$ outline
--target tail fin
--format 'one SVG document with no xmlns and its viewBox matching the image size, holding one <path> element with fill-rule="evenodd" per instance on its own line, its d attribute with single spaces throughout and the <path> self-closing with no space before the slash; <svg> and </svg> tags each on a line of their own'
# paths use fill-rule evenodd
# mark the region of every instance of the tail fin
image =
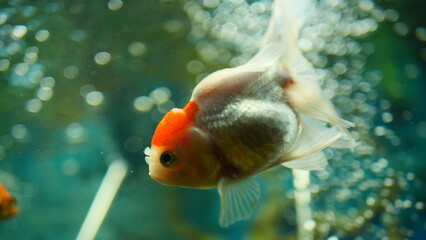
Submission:
<svg viewBox="0 0 426 240">
<path fill-rule="evenodd" d="M 314 14 L 314 5 L 312 0 L 275 0 L 272 7 L 272 13 L 268 28 L 265 34 L 263 41 L 262 46 L 265 46 L 270 43 L 279 42 L 283 44 L 289 48 L 297 45 L 297 41 L 301 27 L 302 27 L 308 18 Z"/>
<path fill-rule="evenodd" d="M 297 45 L 298 36 L 301 28 L 309 17 L 315 13 L 315 6 L 312 0 L 274 0 L 272 7 L 272 14 L 261 46 L 259 52 L 246 64 L 256 64 L 271 65 L 279 61 L 282 62 L 292 58 L 300 52 L 300 51 Z"/>
<path fill-rule="evenodd" d="M 336 110 L 330 100 L 323 96 L 317 75 L 311 63 L 306 59 L 298 46 L 297 42 L 300 30 L 308 18 L 314 16 L 316 12 L 315 5 L 312 0 L 275 0 L 273 4 L 272 15 L 261 47 L 259 51 L 247 64 L 262 65 L 266 67 L 273 66 L 284 72 L 293 80 L 291 84 L 287 84 L 284 89 L 294 109 L 300 113 L 308 116 L 317 119 L 333 124 L 344 133 L 344 137 L 349 143 L 350 148 L 353 148 L 354 142 L 347 129 L 353 126 L 353 124 L 340 118 Z"/>
</svg>

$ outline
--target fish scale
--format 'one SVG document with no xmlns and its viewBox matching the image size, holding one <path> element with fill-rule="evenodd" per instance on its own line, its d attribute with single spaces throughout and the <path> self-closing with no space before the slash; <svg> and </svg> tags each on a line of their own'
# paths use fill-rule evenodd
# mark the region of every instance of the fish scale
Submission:
<svg viewBox="0 0 426 240">
<path fill-rule="evenodd" d="M 235 169 L 232 174 L 242 177 L 251 175 L 256 172 L 260 171 L 276 163 L 277 159 L 283 154 L 283 149 L 288 149 L 288 145 L 295 136 L 298 129 L 295 113 L 285 103 L 284 93 L 282 89 L 277 83 L 273 77 L 266 73 L 262 75 L 255 74 L 252 76 L 258 79 L 244 89 L 240 95 L 234 94 L 232 100 L 224 99 L 229 104 L 223 104 L 224 108 L 220 111 L 214 114 L 210 111 L 202 112 L 198 113 L 196 122 L 199 127 L 210 133 L 213 139 L 222 151 L 221 155 L 225 157 L 224 161 Z"/>
</svg>

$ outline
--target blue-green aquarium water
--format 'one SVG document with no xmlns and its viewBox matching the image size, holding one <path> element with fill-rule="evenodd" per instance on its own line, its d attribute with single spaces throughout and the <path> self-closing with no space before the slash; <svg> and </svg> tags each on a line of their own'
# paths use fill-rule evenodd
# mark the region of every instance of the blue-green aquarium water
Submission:
<svg viewBox="0 0 426 240">
<path fill-rule="evenodd" d="M 195 85 L 208 74 L 222 68 L 238 66 L 246 62 L 256 53 L 266 29 L 271 11 L 271 0 L 102 0 L 98 1 L 2 0 L 0 4 L 0 181 L 15 197 L 20 210 L 18 214 L 0 222 L 0 240 L 115 239 L 202 239 L 285 239 L 368 240 L 426 239 L 426 149 L 426 77 L 425 72 L 426 50 L 426 2 L 422 0 L 319 0 L 315 17 L 310 18 L 300 34 L 299 45 L 306 57 L 316 68 L 325 95 L 330 98 L 343 117 L 356 125 L 349 130 L 356 141 L 355 151 L 330 149 L 324 151 L 329 164 L 324 170 L 300 173 L 278 166 L 255 177 L 261 184 L 262 197 L 251 219 L 239 222 L 227 228 L 221 228 L 218 223 L 220 204 L 217 190 L 195 190 L 161 185 L 150 178 L 143 150 L 150 145 L 155 126 L 170 109 L 185 106 Z"/>
</svg>

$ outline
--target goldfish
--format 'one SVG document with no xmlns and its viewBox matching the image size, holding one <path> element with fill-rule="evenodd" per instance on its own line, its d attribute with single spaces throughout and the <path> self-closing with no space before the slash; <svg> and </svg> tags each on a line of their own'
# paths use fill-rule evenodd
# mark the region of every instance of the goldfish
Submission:
<svg viewBox="0 0 426 240">
<path fill-rule="evenodd" d="M 19 208 L 17 207 L 15 199 L 13 197 L 5 187 L 1 184 L 0 185 L 0 220 L 2 220 L 10 217 L 18 213 L 19 212 Z"/>
<path fill-rule="evenodd" d="M 272 6 L 272 14 L 261 45 L 257 53 L 246 63 L 237 67 L 224 69 L 211 73 L 195 86 L 188 104 L 182 109 L 175 108 L 169 111 L 158 124 L 149 147 L 145 149 L 145 159 L 149 166 L 149 176 L 158 182 L 167 185 L 199 189 L 217 188 L 220 196 L 221 206 L 219 224 L 224 228 L 238 221 L 250 218 L 260 198 L 260 186 L 253 176 L 273 167 L 280 165 L 294 169 L 313 170 L 322 169 L 328 165 L 322 150 L 328 147 L 353 149 L 354 141 L 348 130 L 354 124 L 341 118 L 331 101 L 323 95 L 318 77 L 313 66 L 304 56 L 297 43 L 300 30 L 305 23 L 310 10 L 314 4 L 309 0 L 275 0 Z"/>
</svg>

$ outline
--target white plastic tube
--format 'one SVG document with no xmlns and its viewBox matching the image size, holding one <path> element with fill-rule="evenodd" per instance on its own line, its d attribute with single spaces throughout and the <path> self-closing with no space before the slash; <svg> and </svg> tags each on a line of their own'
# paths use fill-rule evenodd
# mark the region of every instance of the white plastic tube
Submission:
<svg viewBox="0 0 426 240">
<path fill-rule="evenodd" d="M 313 231 L 315 227 L 315 222 L 312 218 L 312 211 L 310 206 L 311 198 L 311 193 L 309 187 L 310 182 L 309 175 L 310 177 L 309 171 L 305 170 L 292 170 L 293 175 L 294 179 L 295 195 L 295 200 L 297 220 L 298 240 L 313 240 Z"/>
<path fill-rule="evenodd" d="M 94 199 L 89 210 L 87 215 L 77 236 L 76 240 L 92 240 L 95 238 L 98 231 L 117 193 L 128 171 L 128 167 L 124 160 L 120 159 L 116 159 L 111 163 Z"/>
</svg>

